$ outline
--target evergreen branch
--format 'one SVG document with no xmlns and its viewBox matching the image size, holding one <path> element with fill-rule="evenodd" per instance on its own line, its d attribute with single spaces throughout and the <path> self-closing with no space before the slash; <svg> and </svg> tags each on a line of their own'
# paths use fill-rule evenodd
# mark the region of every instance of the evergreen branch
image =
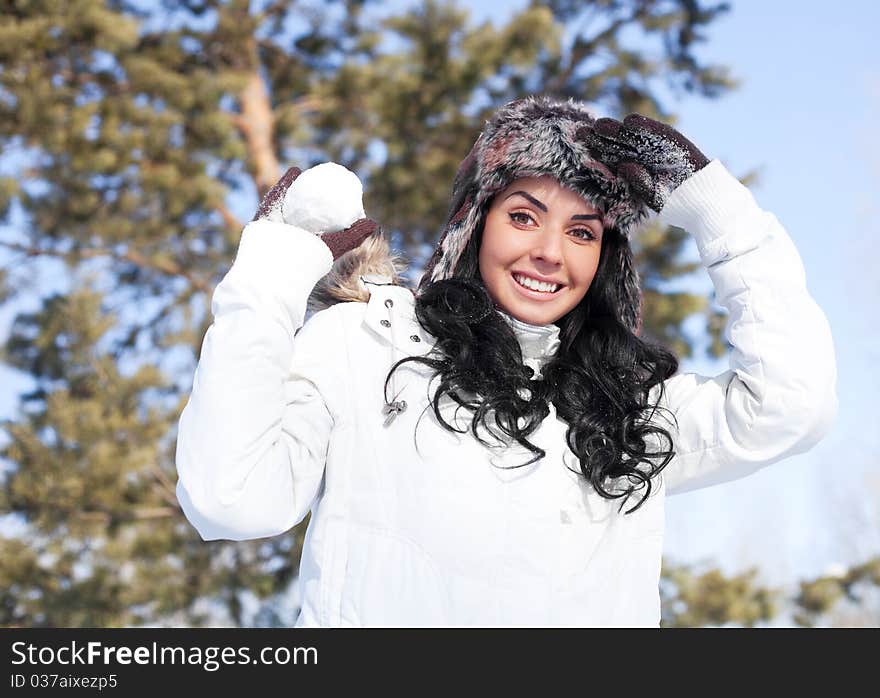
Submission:
<svg viewBox="0 0 880 698">
<path fill-rule="evenodd" d="M 196 289 L 207 293 L 212 291 L 211 287 L 207 281 L 196 276 L 186 269 L 173 261 L 150 259 L 142 253 L 129 248 L 122 253 L 106 248 L 86 248 L 77 250 L 75 254 L 82 258 L 109 257 L 121 261 L 132 263 L 139 267 L 156 270 L 169 275 L 185 277 Z M 29 257 L 52 256 L 66 259 L 70 254 L 61 251 L 24 245 L 12 242 L 0 241 L 0 245 L 8 249 L 22 253 Z"/>
<path fill-rule="evenodd" d="M 107 524 L 114 522 L 152 520 L 162 518 L 167 518 L 180 515 L 180 507 L 162 506 L 164 507 L 145 507 L 121 513 L 102 510 L 96 510 L 76 512 L 72 512 L 71 515 L 82 520 L 101 522 Z"/>
<path fill-rule="evenodd" d="M 221 204 L 219 208 L 219 212 L 224 222 L 228 228 L 235 230 L 240 230 L 242 226 L 241 223 L 233 213 L 226 206 Z"/>
<path fill-rule="evenodd" d="M 633 22 L 642 18 L 648 14 L 645 7 L 640 7 L 630 16 L 617 19 L 610 23 L 608 27 L 589 39 L 577 38 L 573 46 L 566 65 L 562 72 L 548 83 L 547 92 L 556 93 L 561 93 L 582 61 L 592 53 L 596 47 L 616 36 L 621 28 Z"/>
<path fill-rule="evenodd" d="M 162 499 L 166 501 L 171 507 L 179 508 L 179 504 L 177 499 L 175 486 L 155 462 L 150 465 L 150 470 L 156 478 L 160 487 Z"/>
</svg>

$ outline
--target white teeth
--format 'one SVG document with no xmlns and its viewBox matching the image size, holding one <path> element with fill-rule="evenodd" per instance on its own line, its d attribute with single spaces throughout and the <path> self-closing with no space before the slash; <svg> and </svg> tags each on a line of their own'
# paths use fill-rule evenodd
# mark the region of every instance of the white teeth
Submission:
<svg viewBox="0 0 880 698">
<path fill-rule="evenodd" d="M 551 283 L 538 281 L 529 277 L 518 275 L 514 275 L 515 280 L 522 285 L 530 289 L 545 292 L 554 292 L 561 286 L 558 284 L 553 284 Z"/>
</svg>

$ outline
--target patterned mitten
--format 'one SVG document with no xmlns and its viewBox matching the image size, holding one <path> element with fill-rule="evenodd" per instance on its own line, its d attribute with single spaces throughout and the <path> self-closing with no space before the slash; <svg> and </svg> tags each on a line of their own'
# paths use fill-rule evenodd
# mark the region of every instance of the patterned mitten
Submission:
<svg viewBox="0 0 880 698">
<path fill-rule="evenodd" d="M 630 114 L 622 122 L 609 118 L 600 118 L 590 127 L 585 127 L 578 132 L 578 137 L 585 141 L 592 155 L 628 182 L 633 193 L 657 213 L 662 209 L 670 194 L 686 179 L 709 163 L 709 159 L 690 141 L 669 125 L 653 120 L 639 114 Z"/>
</svg>

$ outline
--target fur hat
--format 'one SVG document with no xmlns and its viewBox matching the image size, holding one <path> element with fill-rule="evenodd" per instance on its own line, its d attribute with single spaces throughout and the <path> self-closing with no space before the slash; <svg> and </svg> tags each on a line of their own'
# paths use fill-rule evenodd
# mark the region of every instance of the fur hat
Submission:
<svg viewBox="0 0 880 698">
<path fill-rule="evenodd" d="M 471 237 L 482 226 L 493 197 L 520 177 L 549 175 L 579 194 L 602 214 L 605 230 L 616 229 L 624 238 L 615 259 L 606 259 L 606 268 L 617 278 L 612 282 L 619 314 L 625 325 L 635 332 L 640 330 L 641 293 L 628 238 L 630 232 L 651 212 L 646 205 L 632 196 L 625 181 L 617 177 L 604 165 L 591 157 L 584 142 L 577 137 L 578 129 L 591 128 L 596 118 L 584 104 L 573 100 L 562 101 L 546 97 L 529 97 L 506 104 L 495 113 L 460 166 L 455 178 L 449 215 L 434 253 L 427 264 L 419 285 L 420 290 L 428 283 L 452 277 L 462 253 Z"/>
</svg>

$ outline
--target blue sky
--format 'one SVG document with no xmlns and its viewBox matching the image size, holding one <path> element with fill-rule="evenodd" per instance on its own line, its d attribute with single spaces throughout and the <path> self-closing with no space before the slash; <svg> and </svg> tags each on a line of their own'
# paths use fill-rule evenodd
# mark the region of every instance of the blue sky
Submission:
<svg viewBox="0 0 880 698">
<path fill-rule="evenodd" d="M 679 116 L 677 127 L 711 157 L 718 157 L 737 176 L 758 168 L 761 179 L 751 187 L 760 205 L 776 214 L 797 245 L 804 263 L 810 292 L 825 311 L 832 326 L 838 358 L 840 411 L 837 423 L 827 438 L 808 454 L 788 460 L 742 481 L 668 499 L 666 554 L 677 561 L 715 560 L 728 572 L 759 565 L 764 581 L 779 585 L 826 571 L 831 565 L 858 562 L 880 552 L 880 438 L 872 409 L 880 384 L 880 339 L 876 325 L 880 283 L 871 244 L 880 237 L 880 133 L 876 128 L 880 106 L 880 59 L 871 33 L 880 25 L 880 4 L 863 0 L 841 3 L 750 0 L 732 3 L 732 11 L 706 31 L 708 41 L 696 52 L 702 61 L 727 65 L 742 82 L 740 89 L 717 101 L 691 97 L 670 106 Z M 463 2 L 477 19 L 505 16 L 526 2 Z M 10 415 L 20 382 L 0 366 L 0 416 Z M 724 370 L 725 364 L 697 361 L 684 364 L 685 369 L 714 374 Z M 5 336 L 12 316 L 0 312 L 0 336 Z M 709 292 L 708 275 L 701 288 Z"/>
</svg>

